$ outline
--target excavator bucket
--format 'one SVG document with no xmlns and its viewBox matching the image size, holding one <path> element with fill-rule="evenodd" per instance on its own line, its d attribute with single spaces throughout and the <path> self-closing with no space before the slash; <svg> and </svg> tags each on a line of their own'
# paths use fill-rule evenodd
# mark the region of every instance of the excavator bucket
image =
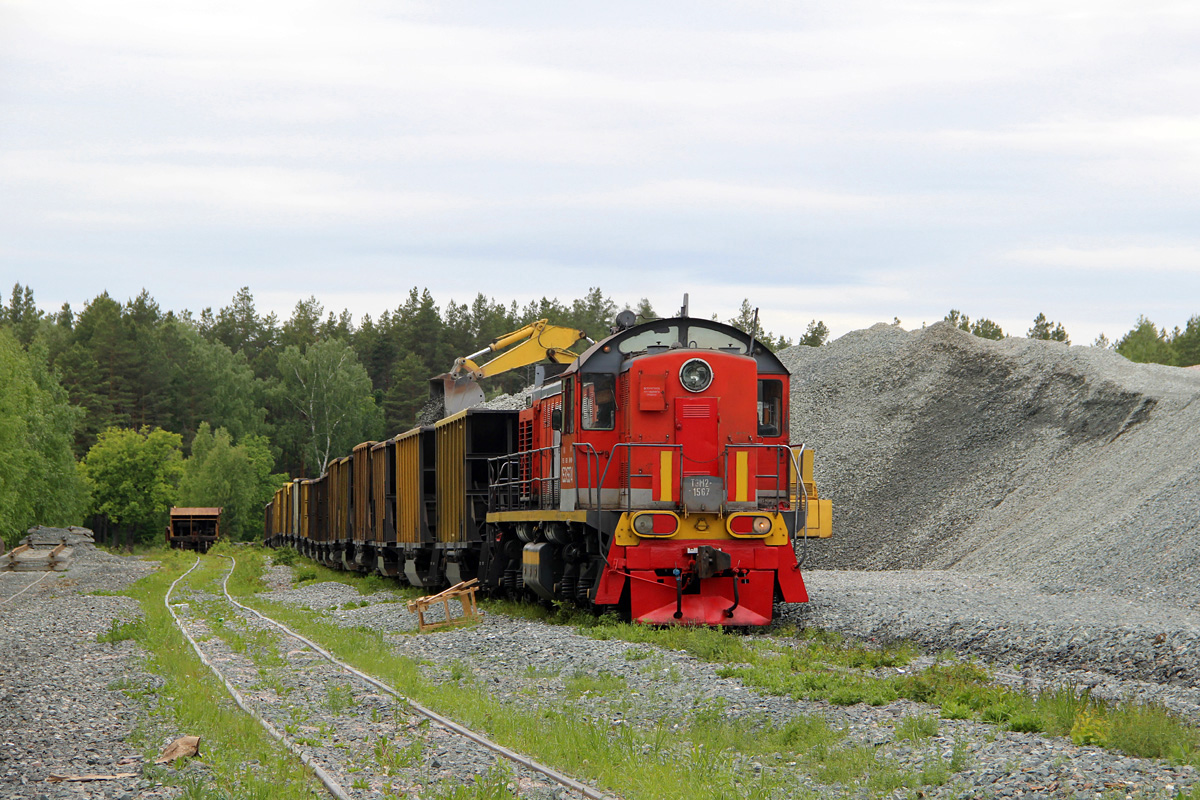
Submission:
<svg viewBox="0 0 1200 800">
<path fill-rule="evenodd" d="M 476 380 L 468 376 L 456 378 L 449 373 L 445 373 L 429 380 L 431 400 L 441 401 L 442 411 L 441 416 L 449 416 L 465 409 L 481 404 L 485 400 L 484 395 Z"/>
</svg>

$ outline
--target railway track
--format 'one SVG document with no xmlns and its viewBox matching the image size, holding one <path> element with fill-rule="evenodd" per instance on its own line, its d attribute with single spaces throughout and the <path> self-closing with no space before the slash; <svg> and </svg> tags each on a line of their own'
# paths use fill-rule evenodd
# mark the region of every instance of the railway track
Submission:
<svg viewBox="0 0 1200 800">
<path fill-rule="evenodd" d="M 163 602 L 203 662 L 218 676 L 238 705 L 309 766 L 335 798 L 399 795 L 428 788 L 434 780 L 457 786 L 469 780 L 515 782 L 521 795 L 551 795 L 605 800 L 608 796 L 529 757 L 515 752 L 407 698 L 388 684 L 348 664 L 282 623 L 235 600 L 228 590 L 228 581 L 237 565 L 233 558 L 221 582 L 221 594 L 194 594 L 188 603 L 171 599 L 176 588 L 202 563 L 200 559 L 171 585 Z"/>
</svg>

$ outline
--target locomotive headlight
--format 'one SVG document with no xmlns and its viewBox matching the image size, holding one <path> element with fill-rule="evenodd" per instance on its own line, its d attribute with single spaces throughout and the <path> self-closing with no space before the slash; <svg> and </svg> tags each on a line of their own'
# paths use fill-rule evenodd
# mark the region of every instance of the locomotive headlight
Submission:
<svg viewBox="0 0 1200 800">
<path fill-rule="evenodd" d="M 680 371 L 680 381 L 684 388 L 691 392 L 701 392 L 708 388 L 713 378 L 713 373 L 709 364 L 702 359 L 696 358 L 684 363 Z"/>
<path fill-rule="evenodd" d="M 631 524 L 635 534 L 642 537 L 661 536 L 672 536 L 679 530 L 679 518 L 675 513 L 667 511 L 657 512 L 642 511 L 634 514 Z"/>
<path fill-rule="evenodd" d="M 774 521 L 772 517 L 762 513 L 748 512 L 735 512 L 728 517 L 727 524 L 727 529 L 732 536 L 740 538 L 752 538 L 765 537 L 773 531 Z"/>
</svg>

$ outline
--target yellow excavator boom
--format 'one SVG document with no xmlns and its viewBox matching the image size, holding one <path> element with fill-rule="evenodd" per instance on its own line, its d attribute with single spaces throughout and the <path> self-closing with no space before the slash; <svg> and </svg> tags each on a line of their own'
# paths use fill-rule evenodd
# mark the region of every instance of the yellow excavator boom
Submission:
<svg viewBox="0 0 1200 800">
<path fill-rule="evenodd" d="M 541 319 L 495 339 L 478 352 L 456 359 L 451 371 L 430 380 L 431 397 L 442 400 L 443 412 L 447 416 L 483 402 L 483 394 L 476 382 L 480 379 L 503 373 L 513 369 L 546 360 L 559 364 L 568 364 L 578 356 L 569 349 L 576 342 L 589 339 L 582 330 L 549 324 L 547 319 Z M 501 350 L 506 351 L 481 365 L 475 359 Z"/>
<path fill-rule="evenodd" d="M 547 359 L 554 363 L 571 363 L 578 355 L 567 348 L 579 341 L 587 338 L 583 331 L 548 324 L 547 319 L 542 319 L 495 339 L 486 347 L 478 352 L 456 360 L 452 375 L 461 376 L 464 371 L 476 378 L 488 377 Z M 480 366 L 474 360 L 484 355 L 511 347 L 507 351 Z"/>
</svg>

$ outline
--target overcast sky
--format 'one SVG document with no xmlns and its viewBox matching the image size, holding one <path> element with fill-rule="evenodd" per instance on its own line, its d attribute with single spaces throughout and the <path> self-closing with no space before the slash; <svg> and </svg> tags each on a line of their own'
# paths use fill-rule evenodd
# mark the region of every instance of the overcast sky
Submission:
<svg viewBox="0 0 1200 800">
<path fill-rule="evenodd" d="M 145 288 L 167 309 L 219 307 L 248 285 L 262 310 L 288 317 L 297 300 L 314 295 L 329 309 L 376 315 L 401 303 L 411 286 L 428 287 L 438 300 L 576 298 L 595 285 L 622 304 L 647 296 L 661 314 L 677 309 L 686 290 L 695 315 L 730 317 L 744 297 L 760 308 L 767 329 L 797 338 L 815 317 L 839 334 L 898 316 L 907 329 L 936 321 L 954 307 L 1023 336 L 1038 311 L 1064 324 L 1076 344 L 1124 334 L 1142 313 L 1170 329 L 1200 311 L 1200 4 L 1048 0 L 971 2 L 405 2 L 0 0 L 0 289 L 29 284 L 44 309 L 81 305 L 105 289 L 122 302 Z"/>
</svg>

